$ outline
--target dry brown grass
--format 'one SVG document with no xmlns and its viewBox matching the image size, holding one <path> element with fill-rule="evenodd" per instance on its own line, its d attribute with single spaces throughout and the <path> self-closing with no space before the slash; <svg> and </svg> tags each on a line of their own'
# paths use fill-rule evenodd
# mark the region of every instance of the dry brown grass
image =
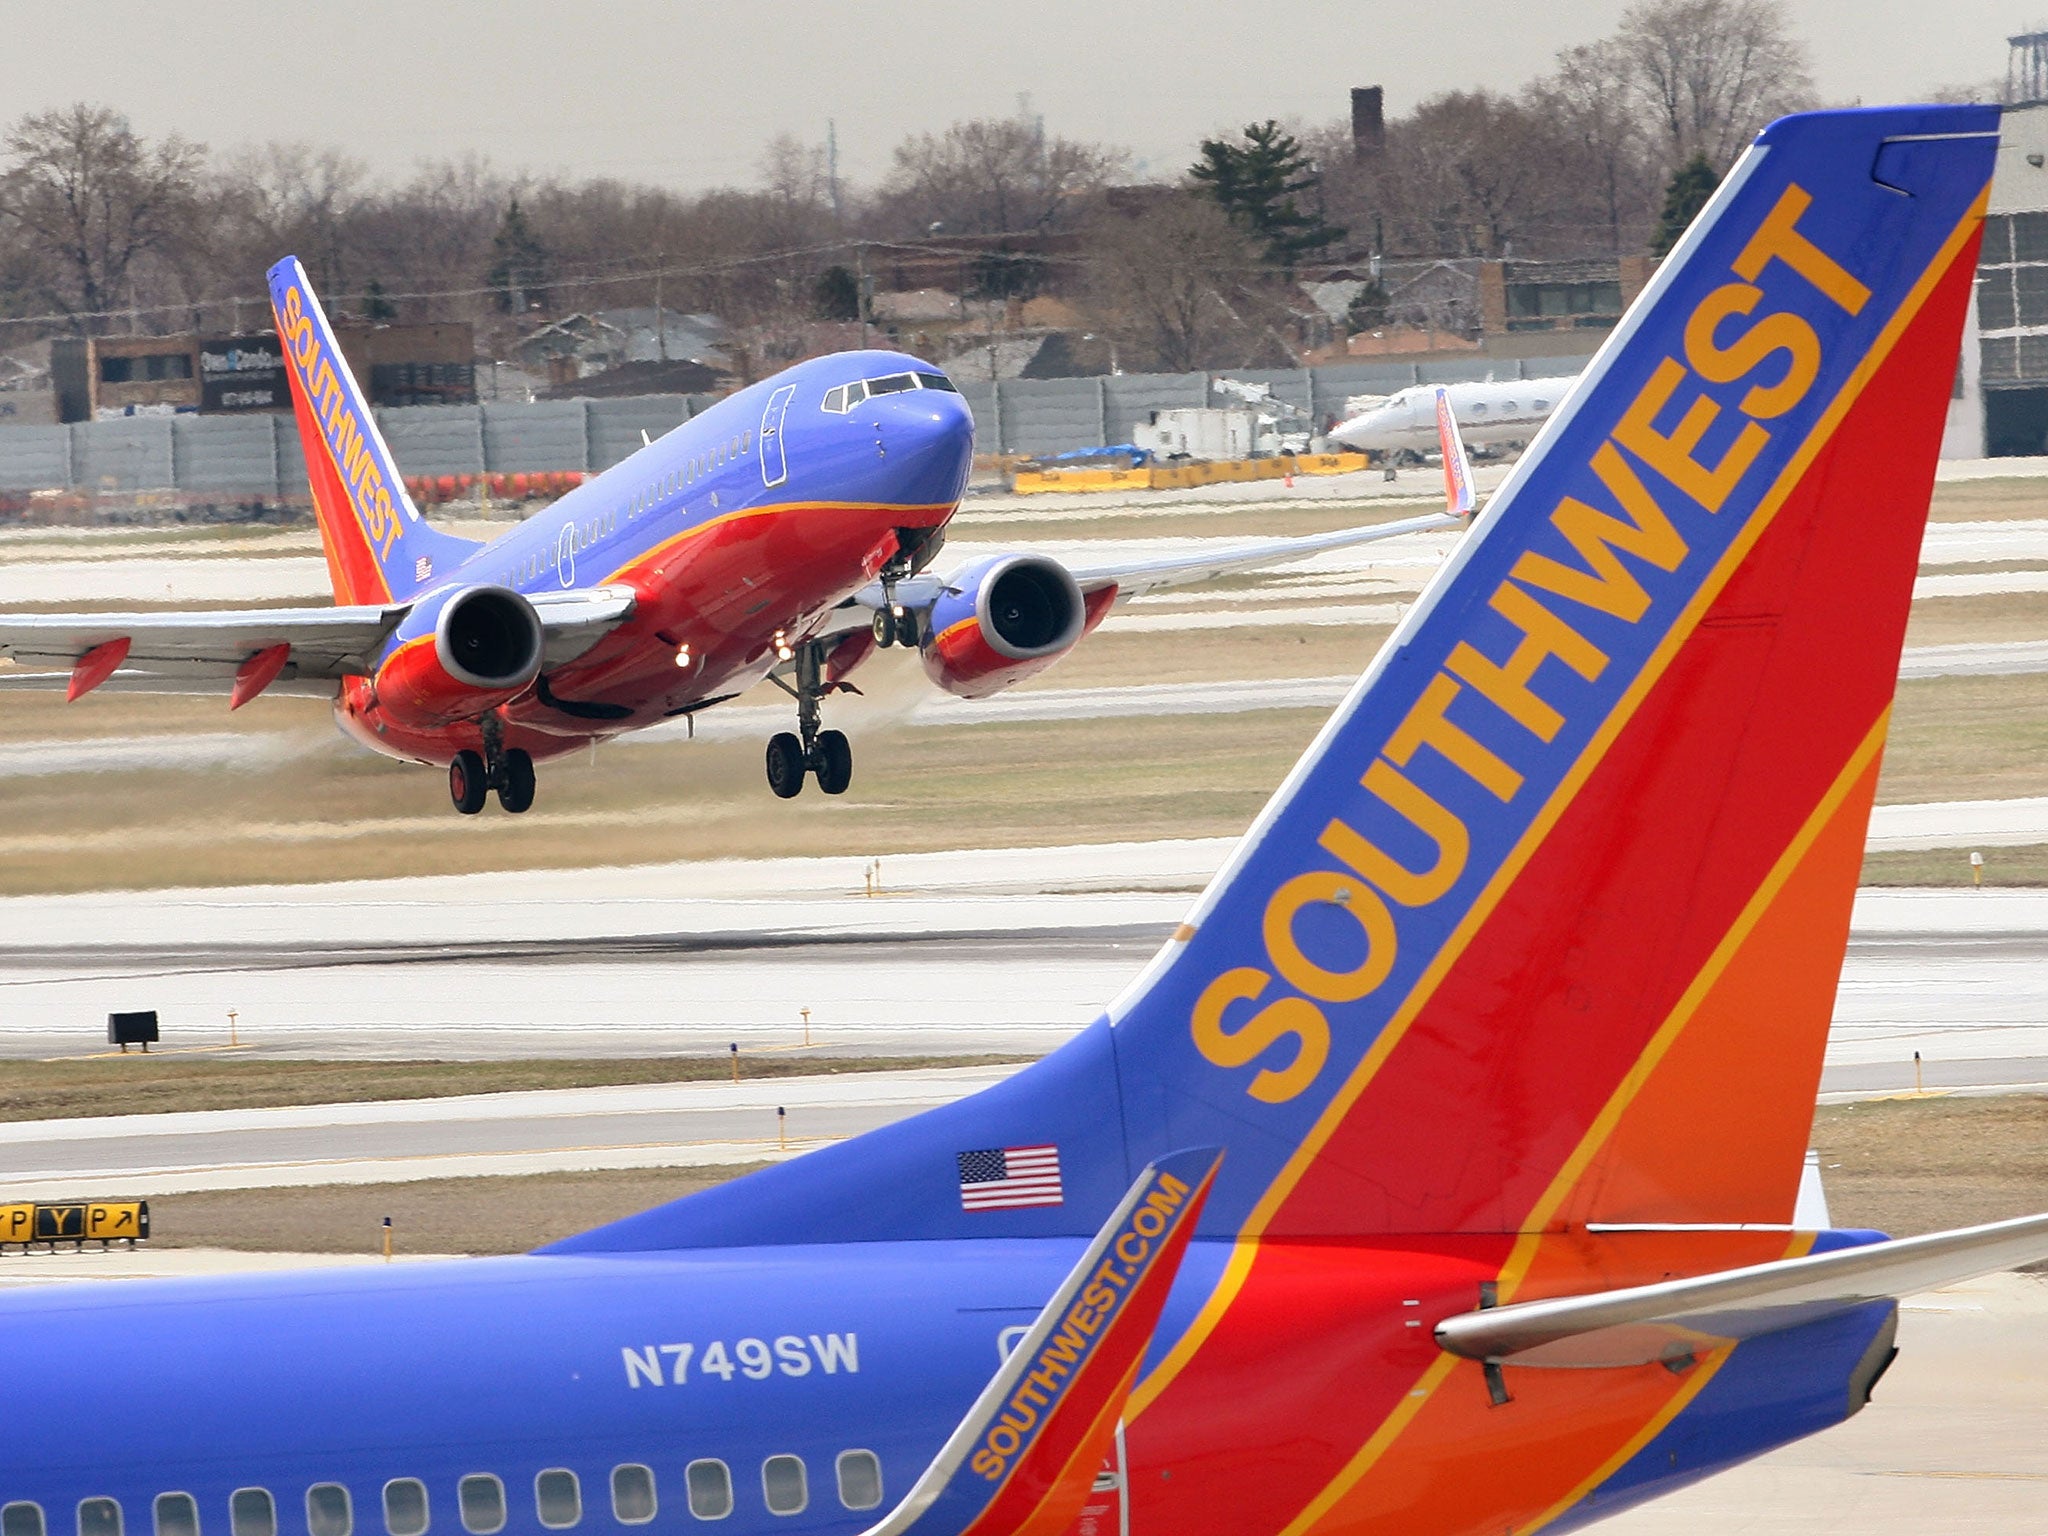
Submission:
<svg viewBox="0 0 2048 1536">
<path fill-rule="evenodd" d="M 1832 1219 L 1840 1227 L 1872 1227 L 1903 1236 L 2048 1211 L 2048 1098 L 2029 1096 L 1970 1098 L 1936 1097 L 1820 1107 L 1815 1116 L 1812 1143 L 1820 1153 Z"/>
<path fill-rule="evenodd" d="M 2048 516 L 2048 479 L 2037 477 L 2014 477 L 1940 483 L 1936 485 L 1930 509 L 1930 521 L 1955 521 L 2013 520 Z"/>
<path fill-rule="evenodd" d="M 381 1251 L 383 1218 L 391 1217 L 395 1253 L 480 1254 L 523 1252 L 682 1197 L 765 1166 L 758 1164 L 685 1169 L 622 1170 L 513 1177 L 479 1177 L 382 1184 L 208 1192 L 159 1197 L 149 1201 L 153 1245 L 271 1252 L 376 1254 Z"/>
<path fill-rule="evenodd" d="M 461 1095 L 651 1083 L 728 1080 L 733 1065 L 727 1054 L 665 1056 L 651 1059 L 546 1059 L 491 1061 L 326 1061 L 136 1053 L 72 1060 L 0 1061 L 0 1122 L 99 1116 L 433 1098 Z M 746 1080 L 1015 1062 L 1030 1059 L 1016 1056 L 943 1057 L 917 1056 L 848 1058 L 741 1053 L 738 1074 Z"/>
<path fill-rule="evenodd" d="M 2028 796 L 2048 792 L 2048 674 L 2001 677 L 1958 677 L 1908 681 L 1899 686 L 1878 794 L 1881 802 L 1914 802 Z"/>
</svg>

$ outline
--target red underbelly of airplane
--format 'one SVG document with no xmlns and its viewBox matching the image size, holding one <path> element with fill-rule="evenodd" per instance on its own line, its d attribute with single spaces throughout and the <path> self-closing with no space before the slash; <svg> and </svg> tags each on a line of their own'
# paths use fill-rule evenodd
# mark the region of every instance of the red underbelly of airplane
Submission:
<svg viewBox="0 0 2048 1536">
<path fill-rule="evenodd" d="M 537 761 L 568 754 L 591 742 L 676 716 L 692 704 L 751 688 L 777 663 L 776 642 L 800 639 L 827 611 L 869 581 L 894 551 L 896 529 L 943 525 L 952 509 L 828 505 L 784 508 L 717 521 L 668 542 L 597 584 L 633 586 L 640 594 L 634 617 L 576 660 L 546 672 L 536 685 L 502 709 L 504 746 L 523 748 Z M 351 680 L 343 689 L 335 710 L 345 734 L 384 754 L 444 765 L 460 750 L 481 750 L 483 732 L 474 720 L 430 730 L 402 726 L 379 711 L 369 680 Z M 686 645 L 690 665 L 677 664 Z"/>
</svg>

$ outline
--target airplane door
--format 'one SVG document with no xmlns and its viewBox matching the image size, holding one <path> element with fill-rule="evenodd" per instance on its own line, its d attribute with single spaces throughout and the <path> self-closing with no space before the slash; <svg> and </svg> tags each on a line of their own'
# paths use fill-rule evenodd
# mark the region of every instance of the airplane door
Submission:
<svg viewBox="0 0 2048 1536">
<path fill-rule="evenodd" d="M 769 398 L 760 425 L 760 463 L 764 486 L 770 488 L 781 485 L 786 479 L 788 471 L 783 439 L 784 421 L 797 386 L 787 385 L 776 390 Z"/>
</svg>

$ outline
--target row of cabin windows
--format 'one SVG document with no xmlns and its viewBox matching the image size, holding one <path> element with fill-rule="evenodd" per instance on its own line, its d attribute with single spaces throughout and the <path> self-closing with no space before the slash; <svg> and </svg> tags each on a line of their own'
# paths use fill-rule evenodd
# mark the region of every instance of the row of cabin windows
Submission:
<svg viewBox="0 0 2048 1536">
<path fill-rule="evenodd" d="M 663 499 L 675 494 L 711 471 L 751 452 L 754 434 L 751 427 L 724 443 L 697 455 L 636 496 L 629 510 L 629 518 L 642 515 Z"/>
<path fill-rule="evenodd" d="M 687 1507 L 694 1518 L 713 1522 L 731 1515 L 735 1502 L 730 1468 L 721 1460 L 706 1457 L 688 1463 L 684 1475 Z M 492 1536 L 507 1524 L 507 1499 L 503 1482 L 492 1474 L 471 1474 L 458 1481 L 457 1500 L 462 1526 L 472 1536 Z M 580 1480 L 572 1470 L 552 1467 L 537 1474 L 534 1484 L 535 1511 L 541 1526 L 556 1530 L 575 1528 L 584 1519 Z M 659 1508 L 655 1471 L 639 1463 L 615 1466 L 609 1479 L 613 1517 L 623 1525 L 652 1522 Z M 809 1505 L 808 1473 L 802 1457 L 779 1453 L 761 1465 L 762 1498 L 770 1514 L 796 1515 Z M 838 1499 L 847 1510 L 864 1511 L 879 1508 L 884 1494 L 878 1456 L 865 1449 L 840 1452 L 835 1465 Z M 419 1479 L 401 1478 L 383 1487 L 384 1530 L 390 1536 L 426 1536 L 431 1524 L 428 1491 Z M 306 1490 L 306 1536 L 355 1536 L 350 1490 L 340 1483 L 321 1483 Z M 250 1487 L 234 1491 L 229 1501 L 230 1536 L 278 1536 L 277 1506 L 269 1489 Z M 199 1508 L 191 1494 L 176 1492 L 158 1495 L 153 1504 L 153 1536 L 202 1536 Z M 123 1536 L 123 1512 L 117 1499 L 94 1496 L 77 1505 L 77 1536 Z M 28 1500 L 0 1505 L 0 1536 L 47 1536 L 43 1507 Z"/>
</svg>

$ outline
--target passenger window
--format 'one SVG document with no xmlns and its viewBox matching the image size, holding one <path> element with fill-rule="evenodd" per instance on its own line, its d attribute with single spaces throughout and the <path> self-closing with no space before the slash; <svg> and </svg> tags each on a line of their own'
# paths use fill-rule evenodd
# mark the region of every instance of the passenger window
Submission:
<svg viewBox="0 0 2048 1536">
<path fill-rule="evenodd" d="M 490 1536 L 503 1528 L 506 1522 L 506 1509 L 503 1485 L 496 1476 L 488 1474 L 473 1474 L 462 1478 L 458 1486 L 458 1500 L 463 1527 L 474 1536 Z"/>
<path fill-rule="evenodd" d="M 714 1459 L 701 1459 L 690 1462 L 685 1470 L 689 1510 L 694 1517 L 703 1520 L 725 1519 L 733 1510 L 733 1495 L 729 1469 L 724 1462 Z"/>
<path fill-rule="evenodd" d="M 238 1489 L 230 1496 L 231 1536 L 276 1536 L 277 1525 L 274 1502 L 268 1490 L 256 1487 Z"/>
<path fill-rule="evenodd" d="M 959 393 L 958 389 L 947 376 L 937 373 L 919 373 L 917 377 L 923 388 L 942 392 Z"/>
<path fill-rule="evenodd" d="M 16 1501 L 0 1506 L 0 1536 L 45 1536 L 44 1512 L 39 1504 L 29 1501 Z"/>
<path fill-rule="evenodd" d="M 309 1536 L 352 1536 L 352 1511 L 349 1493 L 345 1486 L 333 1483 L 323 1483 L 309 1487 L 306 1494 L 306 1513 Z"/>
<path fill-rule="evenodd" d="M 119 1502 L 111 1498 L 98 1497 L 82 1500 L 77 1507 L 77 1522 L 78 1536 L 121 1536 L 122 1518 Z"/>
<path fill-rule="evenodd" d="M 805 1466 L 798 1456 L 785 1454 L 769 1457 L 762 1465 L 762 1483 L 765 1502 L 770 1512 L 777 1515 L 792 1515 L 802 1511 L 808 1505 Z"/>
<path fill-rule="evenodd" d="M 917 388 L 917 380 L 915 374 L 905 373 L 867 380 L 864 387 L 868 396 L 884 395 L 899 392 L 912 391 Z"/>
<path fill-rule="evenodd" d="M 542 1471 L 535 1479 L 536 1511 L 541 1524 L 549 1529 L 563 1529 L 575 1526 L 581 1519 L 580 1490 L 576 1476 L 572 1471 L 557 1468 Z"/>
<path fill-rule="evenodd" d="M 657 1511 L 654 1475 L 650 1468 L 636 1464 L 624 1464 L 614 1468 L 611 1477 L 611 1491 L 613 1514 L 620 1523 L 641 1524 L 652 1520 Z"/>
<path fill-rule="evenodd" d="M 1542 399 L 1538 399 L 1533 402 L 1535 410 L 1541 412 L 1549 409 L 1549 402 Z"/>
<path fill-rule="evenodd" d="M 838 1492 L 841 1503 L 850 1510 L 866 1510 L 878 1507 L 883 1499 L 881 1472 L 877 1455 L 869 1450 L 849 1450 L 841 1453 L 836 1462 Z"/>
<path fill-rule="evenodd" d="M 397 1479 L 387 1483 L 383 1490 L 384 1519 L 388 1536 L 423 1536 L 430 1526 L 427 1489 L 418 1479 Z"/>
<path fill-rule="evenodd" d="M 1504 410 L 1511 413 L 1517 410 L 1517 402 L 1513 400 L 1504 401 L 1503 408 Z"/>
<path fill-rule="evenodd" d="M 1472 415 L 1484 415 L 1487 411 L 1487 406 L 1483 403 L 1475 403 L 1469 408 Z"/>
<path fill-rule="evenodd" d="M 191 1495 L 184 1493 L 164 1493 L 154 1499 L 153 1512 L 155 1536 L 200 1536 L 200 1523 L 196 1502 Z"/>
</svg>

